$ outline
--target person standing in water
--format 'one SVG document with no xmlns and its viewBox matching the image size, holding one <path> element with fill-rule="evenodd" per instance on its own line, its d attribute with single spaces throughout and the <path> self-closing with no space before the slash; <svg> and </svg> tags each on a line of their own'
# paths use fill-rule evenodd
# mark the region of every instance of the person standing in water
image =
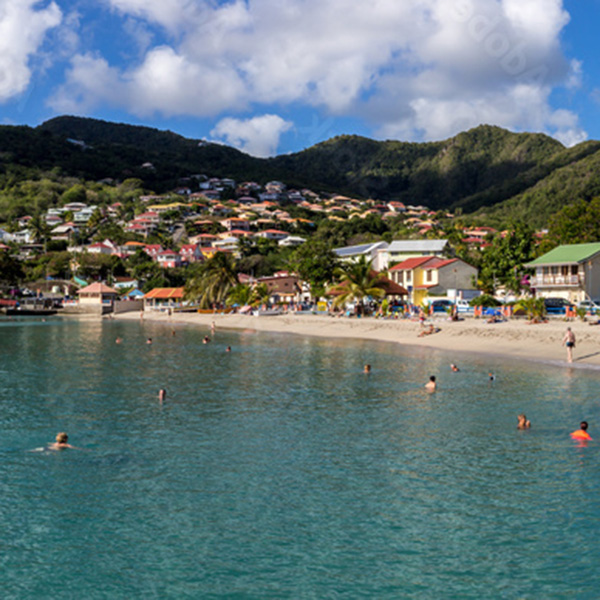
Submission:
<svg viewBox="0 0 600 600">
<path fill-rule="evenodd" d="M 573 349 L 575 346 L 576 340 L 575 336 L 570 327 L 568 327 L 562 342 L 562 345 L 565 345 L 567 349 L 567 362 L 572 364 L 573 360 Z"/>
<path fill-rule="evenodd" d="M 531 423 L 527 418 L 525 414 L 519 414 L 518 417 L 518 423 L 517 428 L 520 429 L 527 429 L 531 427 Z"/>
<path fill-rule="evenodd" d="M 429 391 L 431 392 L 435 391 L 437 387 L 436 378 L 433 374 L 431 377 L 430 375 L 429 381 L 425 384 L 425 388 Z"/>
</svg>

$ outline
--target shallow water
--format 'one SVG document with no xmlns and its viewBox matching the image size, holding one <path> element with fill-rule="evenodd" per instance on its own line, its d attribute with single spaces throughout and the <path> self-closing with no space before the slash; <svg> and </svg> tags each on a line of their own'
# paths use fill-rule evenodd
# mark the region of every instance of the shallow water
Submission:
<svg viewBox="0 0 600 600">
<path fill-rule="evenodd" d="M 0 588 L 3 598 L 369 598 L 593 598 L 600 597 L 600 487 L 598 447 L 575 447 L 567 435 L 585 417 L 592 435 L 600 439 L 598 373 L 470 356 L 460 357 L 461 373 L 451 373 L 449 366 L 458 356 L 385 344 L 218 331 L 214 343 L 202 345 L 205 330 L 161 325 L 117 322 L 0 321 Z M 33 452 L 64 430 L 78 451 Z M 530 431 L 516 431 L 516 414 L 524 411 L 534 424 Z M 430 374 L 438 375 L 439 391 L 430 395 L 421 388 Z M 167 388 L 168 398 L 161 407 L 156 397 L 160 387 Z M 374 366 L 371 375 L 361 373 L 365 362 Z"/>
</svg>

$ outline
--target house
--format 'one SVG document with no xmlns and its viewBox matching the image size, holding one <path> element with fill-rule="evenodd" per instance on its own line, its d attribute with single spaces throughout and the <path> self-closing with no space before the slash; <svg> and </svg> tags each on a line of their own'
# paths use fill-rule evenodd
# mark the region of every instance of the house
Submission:
<svg viewBox="0 0 600 600">
<path fill-rule="evenodd" d="M 54 227 L 51 231 L 51 240 L 70 240 L 74 234 L 78 233 L 80 228 L 71 222 Z"/>
<path fill-rule="evenodd" d="M 177 288 L 155 288 L 144 295 L 144 310 L 166 310 L 181 307 L 183 302 L 184 294 L 184 287 L 179 287 Z"/>
<path fill-rule="evenodd" d="M 524 266 L 535 269 L 535 274 L 530 281 L 531 287 L 535 289 L 537 295 L 543 297 L 560 297 L 576 303 L 586 299 L 600 299 L 600 243 L 589 243 L 585 244 L 561 245 Z"/>
<path fill-rule="evenodd" d="M 249 221 L 246 219 L 235 217 L 231 217 L 220 221 L 220 224 L 228 230 L 228 231 L 237 230 L 249 231 L 250 227 Z"/>
<path fill-rule="evenodd" d="M 305 238 L 298 236 L 289 236 L 279 241 L 278 245 L 282 247 L 293 247 L 298 246 L 306 242 Z"/>
<path fill-rule="evenodd" d="M 164 250 L 156 255 L 155 259 L 162 268 L 175 268 L 181 266 L 182 261 L 180 255 L 176 252 L 172 250 Z"/>
<path fill-rule="evenodd" d="M 132 288 L 135 289 L 138 287 L 139 283 L 137 279 L 131 277 L 123 276 L 114 276 L 113 287 L 116 290 L 120 291 Z"/>
<path fill-rule="evenodd" d="M 87 308 L 92 312 L 98 311 L 103 313 L 112 311 L 115 301 L 119 295 L 118 291 L 112 288 L 103 283 L 97 282 L 81 289 L 77 292 L 79 297 L 79 306 L 82 308 Z"/>
<path fill-rule="evenodd" d="M 272 276 L 259 278 L 256 283 L 266 285 L 269 292 L 269 298 L 272 303 L 282 303 L 301 302 L 302 288 L 301 282 L 298 276 L 290 274 L 286 272 L 280 272 Z"/>
<path fill-rule="evenodd" d="M 156 260 L 157 256 L 164 250 L 160 244 L 149 244 L 144 246 L 144 251 L 154 260 Z"/>
<path fill-rule="evenodd" d="M 448 249 L 448 240 L 433 239 L 433 240 L 424 239 L 422 240 L 403 240 L 393 241 L 384 248 L 379 249 L 378 263 L 382 266 L 379 270 L 386 270 L 391 262 L 400 262 L 410 258 L 417 257 L 432 256 L 443 257 Z"/>
<path fill-rule="evenodd" d="M 203 255 L 200 249 L 200 244 L 186 244 L 181 247 L 179 254 L 181 261 L 187 263 L 194 263 L 203 261 L 204 259 Z"/>
<path fill-rule="evenodd" d="M 372 261 L 372 268 L 377 271 L 385 270 L 380 262 L 380 252 L 387 250 L 388 244 L 383 241 L 372 243 L 339 248 L 333 250 L 340 260 L 347 262 L 356 262 L 361 256 L 365 256 L 367 260 Z"/>
<path fill-rule="evenodd" d="M 102 242 L 98 242 L 90 245 L 87 247 L 87 251 L 92 254 L 98 254 L 111 255 L 116 252 L 115 247 Z"/>
<path fill-rule="evenodd" d="M 275 229 L 268 229 L 257 233 L 256 237 L 262 238 L 270 240 L 278 241 L 286 239 L 290 234 L 287 232 Z"/>
<path fill-rule="evenodd" d="M 461 259 L 454 258 L 424 257 L 410 258 L 389 269 L 389 275 L 393 281 L 405 287 L 409 293 L 409 301 L 418 305 L 422 304 L 426 297 L 430 295 L 447 295 L 449 290 L 474 290 L 474 280 L 477 276 L 478 270 Z"/>
</svg>

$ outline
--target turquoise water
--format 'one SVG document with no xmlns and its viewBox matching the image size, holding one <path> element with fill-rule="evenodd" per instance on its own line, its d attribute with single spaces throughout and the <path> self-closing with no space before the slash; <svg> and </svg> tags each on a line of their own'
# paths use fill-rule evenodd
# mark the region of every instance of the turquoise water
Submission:
<svg viewBox="0 0 600 600">
<path fill-rule="evenodd" d="M 446 354 L 391 345 L 219 331 L 213 344 L 201 344 L 206 329 L 170 328 L 147 323 L 48 321 L 0 321 L 0 585 L 2 598 L 444 598 L 600 598 L 600 456 L 597 443 L 578 448 L 567 437 L 583 417 L 590 421 L 590 433 L 600 440 L 598 372 Z M 81 450 L 34 453 L 63 429 Z M 516 431 L 516 415 L 523 410 L 533 422 L 531 431 Z M 430 395 L 421 388 L 430 374 L 438 375 L 439 391 Z M 156 392 L 166 387 L 168 400 L 160 407 Z M 449 363 L 458 361 L 461 373 L 451 373 Z M 361 373 L 365 362 L 374 366 L 371 375 Z"/>
</svg>

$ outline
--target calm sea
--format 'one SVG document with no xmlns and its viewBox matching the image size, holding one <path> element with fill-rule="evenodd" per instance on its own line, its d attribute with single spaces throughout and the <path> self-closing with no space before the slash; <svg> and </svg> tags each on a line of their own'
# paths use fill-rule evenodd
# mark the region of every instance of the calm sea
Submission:
<svg viewBox="0 0 600 600">
<path fill-rule="evenodd" d="M 600 424 L 598 372 L 402 348 L 396 345 L 218 331 L 214 343 L 201 344 L 207 330 L 136 323 L 60 321 L 0 321 L 0 596 L 4 598 L 122 599 L 141 598 L 378 598 L 600 598 Z M 567 436 L 584 417 L 598 441 L 579 448 Z M 57 431 L 66 431 L 79 450 L 31 452 L 52 441 Z M 516 414 L 524 411 L 534 424 L 530 431 L 516 430 Z M 428 395 L 422 387 L 431 373 L 438 375 L 439 391 Z M 156 398 L 160 387 L 168 391 L 162 407 Z M 449 362 L 459 362 L 461 373 L 451 373 Z M 373 365 L 371 375 L 361 373 L 365 362 Z"/>
</svg>

